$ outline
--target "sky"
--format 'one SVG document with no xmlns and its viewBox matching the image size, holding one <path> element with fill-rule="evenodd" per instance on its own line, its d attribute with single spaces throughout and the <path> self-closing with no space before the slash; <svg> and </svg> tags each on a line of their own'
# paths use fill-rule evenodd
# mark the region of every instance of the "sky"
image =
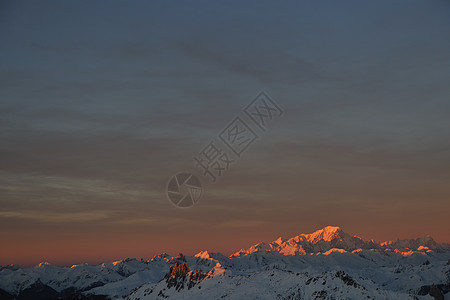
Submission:
<svg viewBox="0 0 450 300">
<path fill-rule="evenodd" d="M 34 265 L 42 261 L 63 265 L 85 262 L 97 263 L 130 257 L 150 258 L 162 252 L 192 254 L 204 250 L 229 254 L 256 243 L 311 232 L 328 225 L 338 225 L 345 231 L 367 239 L 392 240 L 430 235 L 440 242 L 450 242 L 450 117 L 450 5 L 449 1 L 382 0 L 378 1 L 250 1 L 246 2 L 174 1 L 1 1 L 0 11 L 0 264 Z M 254 127 L 241 110 L 263 90 L 285 111 L 282 116 L 269 121 L 266 132 L 253 128 L 259 138 L 213 184 L 192 159 L 237 116 Z M 202 197 L 194 207 L 179 209 L 168 200 L 166 188 L 170 177 L 180 172 L 190 172 L 202 182 Z"/>
</svg>

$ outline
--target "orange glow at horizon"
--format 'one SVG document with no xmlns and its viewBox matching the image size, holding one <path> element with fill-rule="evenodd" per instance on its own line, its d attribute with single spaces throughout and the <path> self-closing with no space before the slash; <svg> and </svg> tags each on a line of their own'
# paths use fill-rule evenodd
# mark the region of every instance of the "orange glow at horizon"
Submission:
<svg viewBox="0 0 450 300">
<path fill-rule="evenodd" d="M 193 255 L 203 250 L 210 252 L 220 252 L 227 255 L 260 242 L 273 242 L 284 228 L 280 226 L 263 232 L 257 228 L 249 228 L 239 231 L 219 230 L 197 229 L 191 236 L 170 234 L 169 232 L 163 232 L 158 235 L 141 228 L 117 228 L 116 232 L 110 232 L 106 228 L 86 231 L 81 234 L 72 228 L 55 227 L 49 228 L 45 231 L 34 232 L 30 230 L 26 233 L 12 229 L 9 233 L 11 237 L 6 237 L 11 243 L 0 248 L 0 265 L 17 264 L 24 266 L 31 266 L 47 261 L 51 264 L 69 266 L 82 263 L 97 264 L 105 262 L 112 262 L 126 258 L 138 258 L 149 259 L 160 253 L 168 253 L 174 256 L 180 252 L 186 255 Z M 285 228 L 285 236 L 289 238 L 304 232 L 311 232 L 321 228 L 300 231 Z M 381 240 L 383 235 L 392 231 L 387 228 L 380 228 L 380 233 L 376 236 L 377 240 Z M 447 233 L 445 228 L 436 240 L 445 242 L 444 238 Z M 420 231 L 416 236 L 410 232 L 404 238 L 420 237 Z M 333 249 L 321 254 L 328 255 L 336 251 L 343 252 L 339 249 Z M 344 228 L 345 232 L 352 234 L 354 230 Z M 368 240 L 374 237 L 373 235 L 363 239 Z M 428 251 L 423 248 L 417 250 Z M 409 253 L 400 253 L 405 256 Z M 359 225 L 356 229 L 362 229 Z"/>
</svg>

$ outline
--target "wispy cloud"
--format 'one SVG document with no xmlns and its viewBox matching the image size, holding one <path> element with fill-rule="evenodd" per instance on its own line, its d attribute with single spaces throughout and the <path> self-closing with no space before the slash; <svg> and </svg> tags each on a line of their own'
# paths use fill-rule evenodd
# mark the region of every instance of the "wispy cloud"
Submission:
<svg viewBox="0 0 450 300">
<path fill-rule="evenodd" d="M 103 211 L 91 212 L 69 213 L 67 212 L 49 213 L 40 211 L 28 212 L 6 211 L 0 211 L 0 218 L 9 218 L 26 219 L 39 221 L 44 222 L 66 223 L 75 222 L 82 222 L 97 221 L 109 218 L 110 216 L 108 213 Z"/>
</svg>

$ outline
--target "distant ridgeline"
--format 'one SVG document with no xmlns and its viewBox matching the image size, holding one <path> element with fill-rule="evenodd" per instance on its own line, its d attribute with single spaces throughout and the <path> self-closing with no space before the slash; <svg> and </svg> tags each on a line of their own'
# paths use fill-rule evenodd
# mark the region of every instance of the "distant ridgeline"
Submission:
<svg viewBox="0 0 450 300">
<path fill-rule="evenodd" d="M 384 242 L 366 241 L 356 236 L 348 234 L 338 227 L 329 226 L 310 234 L 303 234 L 287 239 L 279 238 L 271 243 L 259 243 L 228 256 L 202 251 L 193 256 L 160 254 L 149 260 L 128 259 L 94 266 L 83 264 L 70 267 L 60 267 L 42 263 L 32 268 L 22 268 L 13 265 L 0 267 L 0 299 L 103 299 L 124 298 L 130 300 L 161 299 L 261 299 L 419 299 L 423 296 L 440 300 L 450 295 L 450 245 L 435 242 L 431 237 Z"/>
</svg>

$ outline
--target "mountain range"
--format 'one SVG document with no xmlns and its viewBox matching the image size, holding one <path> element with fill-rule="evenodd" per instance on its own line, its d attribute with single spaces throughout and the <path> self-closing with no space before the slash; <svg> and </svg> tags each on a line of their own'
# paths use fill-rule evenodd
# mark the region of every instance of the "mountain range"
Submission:
<svg viewBox="0 0 450 300">
<path fill-rule="evenodd" d="M 148 260 L 138 259 L 126 259 L 98 265 L 81 264 L 68 267 L 60 267 L 45 263 L 29 268 L 22 268 L 16 265 L 0 266 L 0 299 L 125 299 L 129 300 L 158 299 L 450 299 L 450 245 L 436 242 L 432 237 L 426 237 L 385 242 L 369 241 L 347 233 L 337 226 L 328 226 L 309 234 L 301 234 L 288 239 L 280 238 L 268 243 L 262 242 L 240 250 L 228 256 L 218 253 L 202 251 L 192 256 L 160 254 Z"/>
</svg>

